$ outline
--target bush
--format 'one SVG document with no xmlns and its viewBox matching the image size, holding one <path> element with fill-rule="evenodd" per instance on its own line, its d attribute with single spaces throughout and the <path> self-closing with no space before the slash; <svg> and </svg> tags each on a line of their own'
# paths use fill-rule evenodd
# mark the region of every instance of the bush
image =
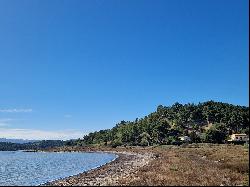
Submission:
<svg viewBox="0 0 250 187">
<path fill-rule="evenodd" d="M 148 146 L 149 144 L 149 140 L 148 142 L 147 138 L 142 138 L 141 142 L 140 143 L 141 146 Z"/>
<path fill-rule="evenodd" d="M 118 147 L 116 146 L 121 146 L 122 144 L 121 140 L 117 139 L 115 139 L 115 140 L 111 142 L 111 146 L 114 148 Z"/>
<path fill-rule="evenodd" d="M 224 126 L 220 124 L 216 124 L 213 128 L 208 129 L 205 136 L 205 141 L 209 143 L 224 143 L 224 142 L 226 139 L 227 135 L 226 130 Z"/>
</svg>

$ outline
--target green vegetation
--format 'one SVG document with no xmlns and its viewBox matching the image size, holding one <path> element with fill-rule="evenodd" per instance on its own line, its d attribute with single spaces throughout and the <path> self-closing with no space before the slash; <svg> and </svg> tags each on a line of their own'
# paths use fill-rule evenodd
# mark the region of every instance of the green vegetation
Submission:
<svg viewBox="0 0 250 187">
<path fill-rule="evenodd" d="M 0 151 L 8 151 L 25 150 L 34 150 L 47 148 L 58 147 L 62 146 L 67 144 L 69 142 L 58 140 L 43 140 L 41 141 L 40 141 L 29 143 L 20 144 L 20 143 L 1 142 L 0 143 Z"/>
<path fill-rule="evenodd" d="M 195 105 L 196 104 L 184 104 L 176 103 L 170 107 L 162 106 L 163 105 L 158 106 L 156 111 L 140 119 L 135 119 L 135 121 L 122 121 L 111 129 L 103 130 L 89 134 L 73 143 L 77 145 L 88 145 L 92 144 L 105 145 L 110 145 L 114 147 L 122 145 L 137 146 L 159 145 L 170 144 L 176 145 L 180 144 L 179 136 L 188 136 L 191 138 L 191 142 L 200 143 L 198 142 L 215 143 L 223 143 L 231 133 L 244 133 L 249 134 L 249 107 L 241 106 L 237 106 L 230 104 L 219 102 L 209 101 Z"/>
</svg>

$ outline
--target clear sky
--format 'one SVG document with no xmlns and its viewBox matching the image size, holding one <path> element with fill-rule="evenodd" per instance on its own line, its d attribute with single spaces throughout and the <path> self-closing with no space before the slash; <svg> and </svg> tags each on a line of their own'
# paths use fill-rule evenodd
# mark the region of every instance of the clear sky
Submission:
<svg viewBox="0 0 250 187">
<path fill-rule="evenodd" d="M 52 139 L 65 139 L 82 137 L 84 133 L 112 127 L 121 120 L 133 120 L 138 117 L 142 117 L 154 111 L 159 104 L 170 106 L 175 102 L 186 103 L 195 103 L 212 100 L 247 106 L 249 101 L 248 70 L 249 64 L 249 8 L 249 0 L 52 0 L 0 0 L 0 137 L 37 139 L 41 138 Z"/>
</svg>

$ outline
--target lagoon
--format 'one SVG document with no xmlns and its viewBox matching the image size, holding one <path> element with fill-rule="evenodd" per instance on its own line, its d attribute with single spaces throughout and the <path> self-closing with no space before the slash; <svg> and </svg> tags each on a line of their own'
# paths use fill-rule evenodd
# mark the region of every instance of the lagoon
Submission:
<svg viewBox="0 0 250 187">
<path fill-rule="evenodd" d="M 105 164 L 115 159 L 118 155 L 107 153 L 96 153 L 74 152 L 34 152 L 12 151 L 0 151 L 0 185 L 5 186 L 25 186 L 23 185 L 32 186 L 42 184 L 54 180 L 63 178 L 81 173 L 100 166 Z"/>
</svg>

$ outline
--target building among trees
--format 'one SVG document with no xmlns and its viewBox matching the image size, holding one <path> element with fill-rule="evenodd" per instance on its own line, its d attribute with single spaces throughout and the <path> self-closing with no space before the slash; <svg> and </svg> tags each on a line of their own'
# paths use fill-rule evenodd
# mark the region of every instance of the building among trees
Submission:
<svg viewBox="0 0 250 187">
<path fill-rule="evenodd" d="M 249 136 L 248 138 L 247 134 L 233 134 L 229 137 L 231 138 L 227 141 L 232 142 L 248 142 L 249 140 Z"/>
<path fill-rule="evenodd" d="M 188 136 L 180 136 L 179 139 L 183 142 L 191 142 L 191 138 Z"/>
</svg>

